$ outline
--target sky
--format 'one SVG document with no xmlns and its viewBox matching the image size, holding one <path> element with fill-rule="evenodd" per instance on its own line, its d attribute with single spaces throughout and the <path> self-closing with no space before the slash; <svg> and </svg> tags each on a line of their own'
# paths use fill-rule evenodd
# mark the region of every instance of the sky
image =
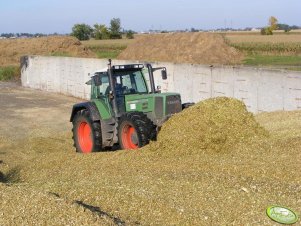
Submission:
<svg viewBox="0 0 301 226">
<path fill-rule="evenodd" d="M 127 30 L 131 29 L 139 32 L 151 29 L 156 30 L 174 30 L 195 28 L 196 29 L 212 29 L 230 27 L 236 28 L 255 27 L 262 27 L 267 25 L 269 16 L 274 16 L 278 19 L 279 23 L 283 23 L 301 26 L 301 0 L 208 0 L 210 1 L 201 0 L 94 0 L 0 0 L 0 33 L 55 33 L 70 33 L 73 25 L 77 23 L 85 23 L 92 26 L 96 23 L 109 25 L 111 18 L 120 18 L 122 27 Z"/>
</svg>

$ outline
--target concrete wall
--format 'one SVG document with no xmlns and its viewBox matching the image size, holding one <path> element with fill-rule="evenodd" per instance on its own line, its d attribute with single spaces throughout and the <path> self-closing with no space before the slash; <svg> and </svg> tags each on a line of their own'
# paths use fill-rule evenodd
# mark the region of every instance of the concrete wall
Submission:
<svg viewBox="0 0 301 226">
<path fill-rule="evenodd" d="M 168 73 L 168 79 L 163 81 L 160 76 L 160 72 L 155 72 L 155 79 L 156 85 L 160 85 L 163 92 L 172 91 L 181 93 L 183 102 L 197 102 L 212 97 L 222 96 L 233 97 L 244 101 L 249 111 L 256 113 L 265 111 L 288 110 L 296 110 L 301 108 L 301 73 L 299 72 L 250 68 L 244 67 L 213 67 L 202 65 L 179 64 L 165 63 L 153 63 L 153 67 L 162 66 L 166 66 Z M 55 57 L 29 56 L 22 60 L 22 86 L 43 90 L 51 92 L 56 92 L 81 98 L 88 99 L 90 94 L 90 87 L 84 83 L 90 79 L 89 73 L 102 69 L 107 67 L 107 60 L 82 58 Z M 112 64 L 123 64 L 136 63 L 139 61 L 120 61 L 114 60 Z"/>
</svg>

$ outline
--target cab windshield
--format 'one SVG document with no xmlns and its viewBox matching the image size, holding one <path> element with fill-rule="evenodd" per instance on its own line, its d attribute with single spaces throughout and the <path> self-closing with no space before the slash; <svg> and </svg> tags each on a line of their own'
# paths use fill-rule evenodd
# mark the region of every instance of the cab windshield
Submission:
<svg viewBox="0 0 301 226">
<path fill-rule="evenodd" d="M 121 92 L 121 94 L 139 94 L 148 93 L 148 91 L 146 83 L 143 76 L 142 71 L 138 70 L 140 71 L 128 71 L 114 72 L 113 78 L 114 77 L 116 78 L 116 82 L 115 87 L 116 92 Z"/>
<path fill-rule="evenodd" d="M 143 94 L 148 93 L 148 90 L 147 85 L 144 79 L 142 71 L 138 70 L 132 70 L 130 71 L 114 71 L 113 74 L 113 83 L 115 87 L 115 90 L 117 95 L 138 94 Z M 102 85 L 98 86 L 98 91 L 99 93 L 107 95 L 111 90 L 109 83 L 108 74 L 106 73 L 101 73 L 101 79 Z"/>
</svg>

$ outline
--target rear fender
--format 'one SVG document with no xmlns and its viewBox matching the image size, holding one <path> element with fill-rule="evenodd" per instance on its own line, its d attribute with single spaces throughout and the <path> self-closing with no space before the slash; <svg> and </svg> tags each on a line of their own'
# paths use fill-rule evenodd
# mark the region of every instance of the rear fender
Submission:
<svg viewBox="0 0 301 226">
<path fill-rule="evenodd" d="M 70 122 L 72 122 L 74 117 L 78 111 L 85 109 L 89 111 L 90 115 L 92 121 L 100 121 L 101 119 L 99 112 L 96 106 L 93 102 L 85 102 L 81 103 L 73 105 L 72 114 L 71 112 Z"/>
</svg>

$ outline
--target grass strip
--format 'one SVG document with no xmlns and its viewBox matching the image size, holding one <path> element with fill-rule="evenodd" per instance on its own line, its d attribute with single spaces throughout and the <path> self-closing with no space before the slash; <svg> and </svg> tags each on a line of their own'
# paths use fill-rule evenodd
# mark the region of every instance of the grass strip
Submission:
<svg viewBox="0 0 301 226">
<path fill-rule="evenodd" d="M 20 67 L 16 66 L 7 66 L 3 67 L 0 67 L 0 81 L 5 81 L 16 80 L 20 78 Z"/>
</svg>

